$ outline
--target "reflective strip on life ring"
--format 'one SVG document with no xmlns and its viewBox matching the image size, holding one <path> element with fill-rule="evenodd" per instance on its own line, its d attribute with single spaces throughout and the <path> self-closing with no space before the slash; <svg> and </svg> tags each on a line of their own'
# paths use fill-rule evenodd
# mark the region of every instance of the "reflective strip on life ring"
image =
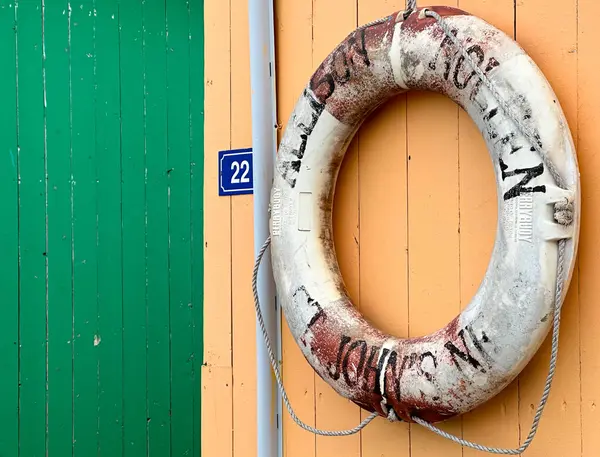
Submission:
<svg viewBox="0 0 600 457">
<path fill-rule="evenodd" d="M 533 133 L 561 176 L 567 189 L 559 188 L 541 158 L 522 135 L 435 20 L 416 10 L 405 19 L 401 12 L 354 30 L 318 67 L 297 102 L 280 143 L 271 195 L 270 225 L 273 272 L 279 301 L 293 336 L 312 367 L 334 390 L 369 411 L 410 421 L 412 414 L 433 423 L 469 411 L 496 395 L 514 379 L 537 351 L 551 326 L 557 275 L 557 239 L 567 238 L 564 265 L 565 291 L 571 281 L 579 231 L 579 174 L 573 141 L 559 102 L 544 75 L 516 42 L 488 23 L 461 10 L 445 7 L 433 7 L 502 95 Z M 403 339 L 388 335 L 371 326 L 352 304 L 342 280 L 334 249 L 332 226 L 332 206 L 337 173 L 348 145 L 367 115 L 394 95 L 412 89 L 436 91 L 450 97 L 469 114 L 485 138 L 494 167 L 498 193 L 498 225 L 493 253 L 483 281 L 468 307 L 444 328 L 424 337 Z M 566 199 L 574 206 L 572 223 L 557 223 L 553 205 Z"/>
</svg>

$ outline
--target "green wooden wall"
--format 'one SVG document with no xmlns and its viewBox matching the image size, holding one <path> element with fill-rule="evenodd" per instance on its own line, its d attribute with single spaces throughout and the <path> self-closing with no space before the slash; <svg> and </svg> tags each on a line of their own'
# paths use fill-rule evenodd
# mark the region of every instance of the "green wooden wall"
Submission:
<svg viewBox="0 0 600 457">
<path fill-rule="evenodd" d="M 202 362 L 203 174 L 203 0 L 102 0 L 73 2 L 49 0 L 0 0 L 0 296 L 0 457 L 200 456 L 200 366 Z"/>
</svg>

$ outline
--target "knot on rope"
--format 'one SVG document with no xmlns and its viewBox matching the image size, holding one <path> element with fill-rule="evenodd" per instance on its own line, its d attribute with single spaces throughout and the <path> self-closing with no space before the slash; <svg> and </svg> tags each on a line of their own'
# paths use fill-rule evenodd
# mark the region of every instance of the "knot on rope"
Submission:
<svg viewBox="0 0 600 457">
<path fill-rule="evenodd" d="M 566 226 L 570 225 L 573 221 L 574 209 L 574 205 L 572 199 L 566 198 L 554 204 L 554 218 L 557 223 L 561 225 Z"/>
</svg>

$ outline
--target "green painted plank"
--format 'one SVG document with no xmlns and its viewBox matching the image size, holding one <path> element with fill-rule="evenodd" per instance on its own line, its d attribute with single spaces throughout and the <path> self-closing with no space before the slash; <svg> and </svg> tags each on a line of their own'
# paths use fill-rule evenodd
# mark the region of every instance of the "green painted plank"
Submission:
<svg viewBox="0 0 600 457">
<path fill-rule="evenodd" d="M 186 3 L 178 0 L 168 0 L 166 13 L 167 25 L 167 74 L 168 96 L 168 170 L 169 190 L 170 280 L 171 363 L 171 438 L 172 456 L 191 456 L 193 452 L 194 425 L 193 420 L 193 399 L 195 387 L 192 373 L 193 365 L 192 311 L 191 306 L 190 189 L 189 106 L 190 102 L 189 83 L 189 14 Z"/>
<path fill-rule="evenodd" d="M 171 447 L 170 438 L 170 377 L 169 298 L 168 229 L 168 202 L 166 125 L 167 120 L 166 66 L 165 19 L 164 0 L 146 0 L 144 4 L 146 104 L 146 149 L 147 179 L 146 196 L 147 220 L 146 233 L 147 239 L 148 349 L 147 353 L 148 419 L 148 435 L 149 456 L 169 456 Z"/>
<path fill-rule="evenodd" d="M 121 91 L 123 101 L 121 105 L 122 127 L 122 206 L 123 228 L 122 236 L 123 258 L 123 269 L 124 369 L 123 373 L 124 395 L 124 457 L 146 456 L 146 430 L 147 424 L 146 397 L 146 349 L 147 345 L 146 326 L 146 262 L 145 209 L 145 153 L 144 130 L 144 89 L 142 15 L 142 2 L 136 2 L 120 9 L 120 19 Z"/>
<path fill-rule="evenodd" d="M 46 423 L 45 411 L 46 405 L 46 269 L 46 183 L 45 179 L 44 94 L 42 68 L 42 14 L 40 4 L 31 2 L 19 2 L 18 7 L 17 27 L 18 45 L 19 165 L 20 169 L 20 253 L 21 257 L 20 312 L 21 349 L 20 360 L 21 389 L 20 396 L 20 451 L 22 456 L 41 457 L 45 455 Z"/>
<path fill-rule="evenodd" d="M 98 174 L 98 316 L 99 335 L 98 354 L 99 358 L 98 455 L 116 457 L 123 456 L 123 396 L 122 291 L 121 201 L 120 104 L 119 37 L 118 0 L 104 0 L 97 3 L 95 12 L 96 48 L 96 155 Z"/>
<path fill-rule="evenodd" d="M 202 1 L 196 0 L 183 6 L 172 1 L 166 7 L 157 0 L 118 11 L 115 0 L 110 4 L 87 1 L 73 6 L 72 13 L 66 3 L 46 2 L 45 23 L 47 113 L 44 117 L 40 2 L 22 0 L 19 4 L 20 116 L 20 154 L 15 142 L 15 130 L 5 129 L 0 135 L 14 156 L 9 167 L 0 167 L 0 189 L 5 197 L 0 203 L 3 216 L 13 214 L 14 225 L 2 224 L 0 254 L 11 262 L 2 263 L 5 301 L 15 301 L 13 318 L 5 314 L 0 342 L 7 372 L 12 364 L 15 377 L 0 380 L 8 397 L 0 417 L 3 430 L 14 430 L 0 437 L 0 453 L 17 454 L 18 421 L 21 426 L 21 455 L 45 455 L 61 455 L 93 455 L 98 453 L 110 455 L 199 455 L 200 446 L 200 365 L 202 361 L 202 292 L 203 70 Z M 17 419 L 18 321 L 18 245 L 22 254 L 21 310 L 22 362 L 21 418 Z M 14 43 L 12 3 L 0 0 L 0 36 Z M 15 101 L 15 73 L 3 71 L 2 95 Z M 5 69 L 14 69 L 15 46 L 3 46 L 0 57 Z M 20 234 L 17 229 L 17 166 L 21 172 Z M 5 125 L 16 125 L 16 105 L 2 114 Z M 48 392 L 46 388 L 46 311 L 48 315 Z M 44 147 L 44 125 L 47 129 L 47 165 Z M 165 20 L 171 30 L 167 51 Z M 119 78 L 125 102 L 119 104 Z M 45 401 L 49 411 L 46 435 Z M 45 212 L 49 226 L 46 246 Z M 46 261 L 49 285 L 46 298 Z M 44 176 L 48 166 L 47 192 Z"/>
<path fill-rule="evenodd" d="M 71 39 L 72 108 L 73 191 L 72 198 L 73 211 L 74 275 L 74 323 L 75 329 L 74 352 L 74 457 L 85 457 L 97 455 L 98 439 L 98 349 L 97 297 L 98 289 L 97 228 L 96 218 L 97 202 L 97 159 L 95 155 L 95 71 L 95 42 L 93 5 L 91 1 L 71 5 L 70 27 Z"/>
<path fill-rule="evenodd" d="M 0 455 L 18 456 L 18 377 L 19 311 L 18 288 L 19 271 L 18 264 L 18 248 L 19 244 L 18 229 L 17 160 L 16 112 L 16 83 L 15 13 L 13 1 L 3 0 L 0 3 L 0 43 L 0 66 L 3 70 L 0 74 L 0 98 L 3 102 L 3 108 L 0 112 L 0 124 L 6 128 L 0 129 L 0 200 L 0 212 L 3 222 L 0 226 L 0 289 L 2 293 L 2 305 L 3 313 L 0 322 L 0 364 L 4 373 L 0 378 L 0 392 L 2 396 L 0 415 Z"/>
<path fill-rule="evenodd" d="M 193 381 L 194 386 L 193 405 L 193 428 L 195 432 L 192 456 L 197 456 L 201 454 L 200 434 L 201 430 L 201 365 L 203 361 L 203 304 L 204 282 L 203 260 L 204 246 L 203 229 L 204 225 L 203 202 L 204 168 L 204 0 L 190 0 L 190 140 L 191 162 L 191 220 L 192 294 L 193 346 L 194 350 Z"/>
<path fill-rule="evenodd" d="M 71 231 L 71 199 L 70 98 L 69 43 L 67 5 L 55 2 L 44 10 L 44 36 L 46 60 L 45 65 L 47 109 L 46 113 L 47 131 L 48 208 L 48 394 L 48 453 L 51 457 L 72 455 L 73 400 L 72 396 L 73 380 L 72 362 L 73 358 L 72 292 Z"/>
</svg>

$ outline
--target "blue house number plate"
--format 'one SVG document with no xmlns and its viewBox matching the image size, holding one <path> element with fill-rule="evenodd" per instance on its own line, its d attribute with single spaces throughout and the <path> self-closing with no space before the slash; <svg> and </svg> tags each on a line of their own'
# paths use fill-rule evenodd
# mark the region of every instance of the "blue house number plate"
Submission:
<svg viewBox="0 0 600 457">
<path fill-rule="evenodd" d="M 253 194 L 253 171 L 252 167 L 253 163 L 252 159 L 253 157 L 251 148 L 241 149 L 219 151 L 219 196 L 249 194 Z"/>
</svg>

